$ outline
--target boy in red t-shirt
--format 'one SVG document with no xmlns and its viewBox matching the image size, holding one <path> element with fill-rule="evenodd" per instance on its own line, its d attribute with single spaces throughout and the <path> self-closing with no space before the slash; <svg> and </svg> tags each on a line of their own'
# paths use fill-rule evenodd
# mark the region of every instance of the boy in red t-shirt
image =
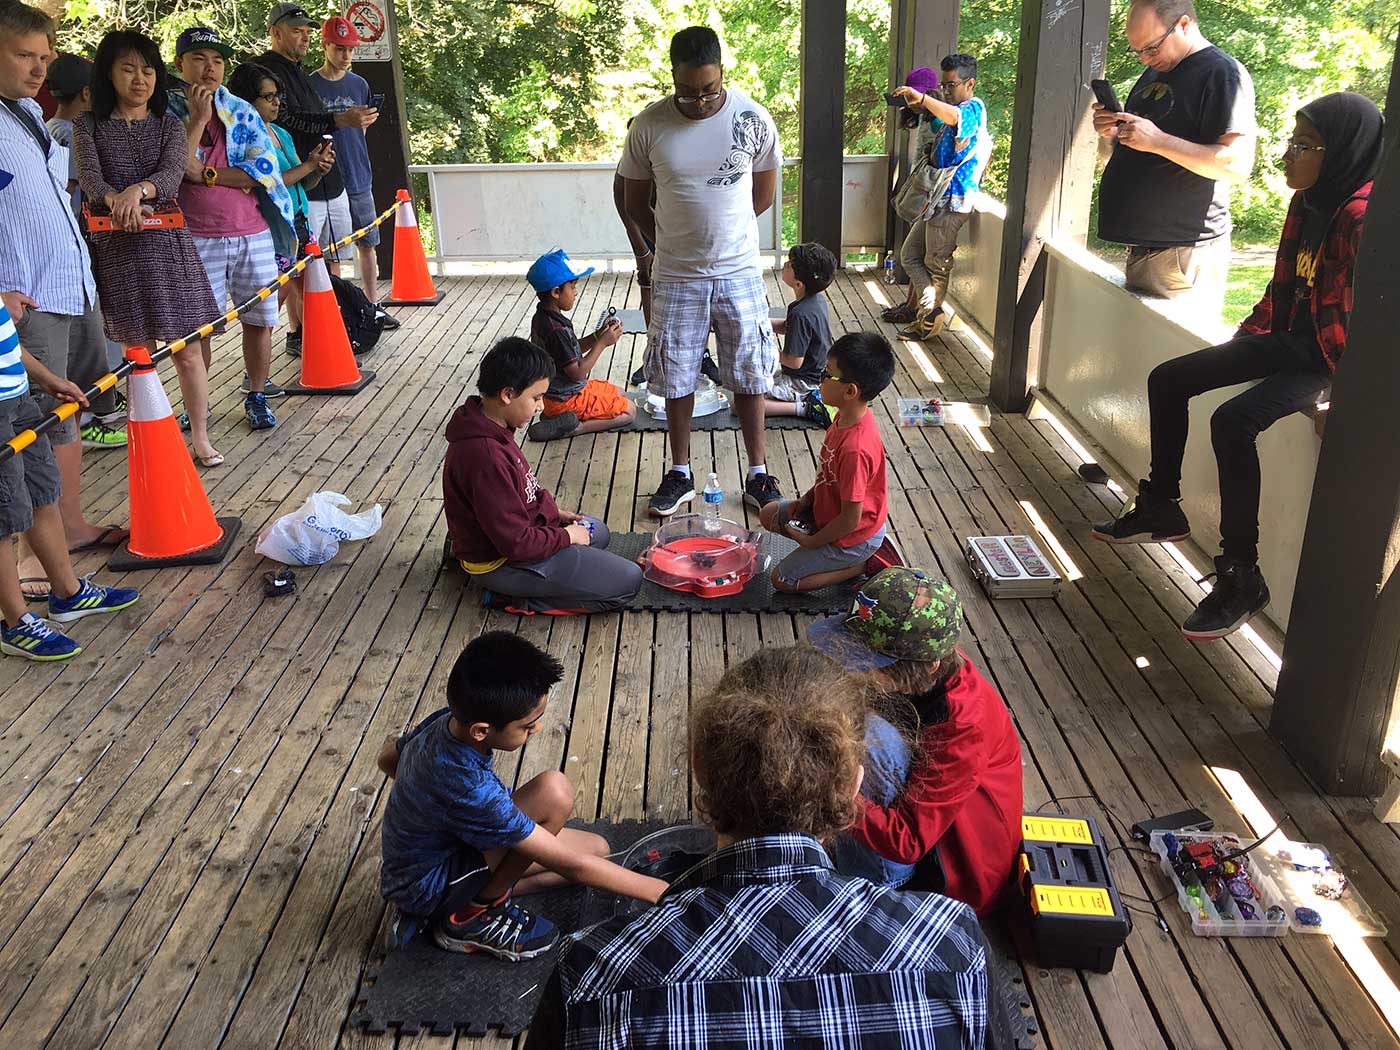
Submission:
<svg viewBox="0 0 1400 1050">
<path fill-rule="evenodd" d="M 822 445 L 818 477 L 812 489 L 797 500 L 773 502 L 761 510 L 760 521 L 765 529 L 792 538 L 800 547 L 783 559 L 773 571 L 772 580 L 776 590 L 795 592 L 811 590 L 849 580 L 861 574 L 867 561 L 880 549 L 886 538 L 887 503 L 885 454 L 878 424 L 868 404 L 893 381 L 895 357 L 888 341 L 877 333 L 861 332 L 844 335 L 831 347 L 820 385 L 821 401 L 836 413 Z"/>
<path fill-rule="evenodd" d="M 995 688 L 958 647 L 962 617 L 959 598 L 946 580 L 914 568 L 889 568 L 862 584 L 851 613 L 818 621 L 807 629 L 811 644 L 848 670 L 868 672 L 882 696 L 878 705 L 892 720 L 871 713 L 866 720 L 867 759 L 861 811 L 854 826 L 833 845 L 837 871 L 890 885 L 934 890 L 970 904 L 981 916 L 990 911 L 1011 879 L 1015 857 L 1021 842 L 1022 776 L 1020 743 L 1009 712 Z M 890 721 L 905 726 L 917 718 L 917 744 L 912 746 Z"/>
</svg>

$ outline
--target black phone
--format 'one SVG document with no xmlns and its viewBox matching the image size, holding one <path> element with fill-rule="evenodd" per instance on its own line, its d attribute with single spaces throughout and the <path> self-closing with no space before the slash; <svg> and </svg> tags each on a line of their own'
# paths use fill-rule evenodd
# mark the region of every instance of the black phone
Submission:
<svg viewBox="0 0 1400 1050">
<path fill-rule="evenodd" d="M 903 96 L 892 93 L 888 93 L 884 96 L 888 106 L 907 106 L 907 101 Z"/>
<path fill-rule="evenodd" d="M 1108 112 L 1119 113 L 1125 112 L 1117 97 L 1112 84 L 1103 79 L 1095 79 L 1090 81 L 1090 86 L 1098 101 Z"/>
<path fill-rule="evenodd" d="M 382 93 L 372 94 L 368 107 L 377 110 L 382 108 L 386 95 Z"/>
</svg>

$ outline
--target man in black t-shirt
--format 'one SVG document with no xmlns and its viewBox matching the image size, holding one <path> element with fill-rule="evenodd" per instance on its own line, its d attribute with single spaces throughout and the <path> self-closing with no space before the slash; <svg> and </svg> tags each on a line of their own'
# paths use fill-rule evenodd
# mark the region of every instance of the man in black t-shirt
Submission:
<svg viewBox="0 0 1400 1050">
<path fill-rule="evenodd" d="M 1112 113 L 1095 104 L 1093 120 L 1103 148 L 1112 151 L 1100 182 L 1099 237 L 1130 246 L 1125 282 L 1130 291 L 1174 299 L 1191 294 L 1193 301 L 1217 314 L 1223 305 L 1230 251 L 1229 184 L 1247 179 L 1253 167 L 1256 132 L 1253 84 L 1244 66 L 1203 37 L 1191 0 L 1132 0 L 1124 29 L 1130 47 L 1146 67 L 1127 98 L 1124 113 Z"/>
</svg>

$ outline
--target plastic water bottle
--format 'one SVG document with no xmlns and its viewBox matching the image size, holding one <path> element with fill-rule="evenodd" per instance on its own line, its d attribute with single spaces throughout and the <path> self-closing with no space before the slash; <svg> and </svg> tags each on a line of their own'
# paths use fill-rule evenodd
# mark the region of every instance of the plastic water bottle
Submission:
<svg viewBox="0 0 1400 1050">
<path fill-rule="evenodd" d="M 703 492 L 703 514 L 706 531 L 713 532 L 718 530 L 720 526 L 723 492 L 715 472 L 711 472 Z"/>
<path fill-rule="evenodd" d="M 892 251 L 887 251 L 884 257 L 883 264 L 883 282 L 888 285 L 895 285 L 895 265 Z"/>
</svg>

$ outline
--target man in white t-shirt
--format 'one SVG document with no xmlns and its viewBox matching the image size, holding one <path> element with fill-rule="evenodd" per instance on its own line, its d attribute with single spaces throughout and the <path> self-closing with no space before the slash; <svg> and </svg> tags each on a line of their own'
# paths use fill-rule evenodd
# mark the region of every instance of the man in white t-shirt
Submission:
<svg viewBox="0 0 1400 1050">
<path fill-rule="evenodd" d="M 696 25 L 676 33 L 670 47 L 675 92 L 638 114 L 630 128 L 618 170 L 624 179 L 626 212 L 656 249 L 652 273 L 652 308 L 646 366 L 648 388 L 665 396 L 672 462 L 648 505 L 652 516 L 667 517 L 696 496 L 689 462 L 691 418 L 701 362 L 711 329 L 716 333 L 721 382 L 733 393 L 750 465 L 743 499 L 757 509 L 780 498 L 779 486 L 764 467 L 764 395 L 769 391 L 778 353 L 771 326 L 760 261 L 757 217 L 773 205 L 782 159 L 774 121 L 763 107 L 724 85 L 719 37 L 709 28 Z"/>
</svg>

